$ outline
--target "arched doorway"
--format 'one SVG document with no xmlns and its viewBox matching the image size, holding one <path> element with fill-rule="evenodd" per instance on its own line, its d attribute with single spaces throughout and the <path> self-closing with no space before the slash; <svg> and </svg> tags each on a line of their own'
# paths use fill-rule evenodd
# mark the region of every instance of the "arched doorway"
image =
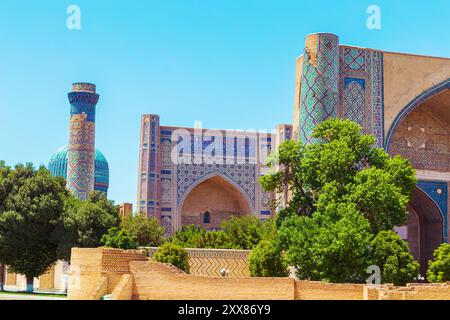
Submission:
<svg viewBox="0 0 450 320">
<path fill-rule="evenodd" d="M 397 116 L 388 133 L 386 141 L 386 149 L 391 156 L 400 155 L 410 160 L 417 173 L 418 177 L 421 181 L 413 192 L 412 199 L 408 207 L 409 215 L 407 225 L 404 229 L 412 252 L 416 259 L 420 262 L 422 275 L 426 272 L 428 265 L 428 260 L 432 259 L 433 252 L 446 238 L 446 232 L 445 228 L 448 214 L 447 201 L 447 191 L 439 190 L 444 193 L 438 197 L 446 197 L 442 201 L 436 202 L 436 190 L 423 190 L 419 187 L 425 182 L 436 184 L 446 184 L 450 175 L 450 79 L 424 92 L 408 104 Z"/>
<path fill-rule="evenodd" d="M 240 188 L 230 180 L 223 176 L 218 174 L 203 179 L 192 188 L 187 191 L 180 204 L 181 212 L 181 225 L 198 225 L 207 229 L 220 229 L 222 221 L 226 220 L 234 216 L 240 216 L 253 213 L 252 207 L 249 200 Z"/>
<path fill-rule="evenodd" d="M 434 201 L 428 197 L 428 195 L 418 188 L 415 188 L 412 195 L 412 199 L 408 207 L 408 218 L 406 227 L 403 227 L 407 230 L 402 235 L 407 240 L 410 247 L 410 251 L 421 266 L 421 274 L 425 276 L 428 265 L 428 261 L 432 259 L 434 250 L 443 242 L 444 234 L 444 225 L 442 216 L 438 207 Z"/>
</svg>

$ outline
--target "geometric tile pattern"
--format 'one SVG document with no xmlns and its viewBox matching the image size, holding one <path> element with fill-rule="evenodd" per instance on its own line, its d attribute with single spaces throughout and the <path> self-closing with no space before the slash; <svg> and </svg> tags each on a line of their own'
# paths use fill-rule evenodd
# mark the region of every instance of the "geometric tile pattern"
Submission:
<svg viewBox="0 0 450 320">
<path fill-rule="evenodd" d="M 69 146 L 67 166 L 67 187 L 76 196 L 81 199 L 87 199 L 89 192 L 94 191 L 95 173 L 95 107 L 99 98 L 97 94 L 90 92 L 85 92 L 75 91 L 69 93 L 68 96 L 71 107 L 70 129 L 69 140 Z"/>
<path fill-rule="evenodd" d="M 352 70 L 356 70 L 360 71 L 365 69 L 365 60 L 366 58 L 364 49 L 356 48 L 351 48 L 347 47 L 345 48 L 344 49 L 344 68 L 347 69 Z"/>
<path fill-rule="evenodd" d="M 168 236 L 172 235 L 172 216 L 168 215 L 161 215 L 161 225 L 163 226 L 164 230 L 164 236 L 166 237 L 170 237 Z"/>
<path fill-rule="evenodd" d="M 418 181 L 417 187 L 427 194 L 436 204 L 440 210 L 440 212 L 444 222 L 444 242 L 448 242 L 448 236 L 447 232 L 448 228 L 448 219 L 447 215 L 448 209 L 448 186 L 446 182 L 432 181 Z"/>
<path fill-rule="evenodd" d="M 219 277 L 221 273 L 219 272 L 223 269 L 227 269 L 227 277 L 237 278 L 250 276 L 248 266 L 248 256 L 251 251 L 249 250 L 237 250 L 227 249 L 223 250 L 213 249 L 193 249 L 187 248 L 186 250 L 189 256 L 189 260 L 190 274 L 211 277 Z M 146 249 L 150 258 L 155 254 L 158 248 L 146 248 Z"/>
<path fill-rule="evenodd" d="M 359 124 L 364 127 L 365 114 L 364 110 L 365 96 L 365 91 L 364 79 L 345 78 L 346 85 L 345 88 L 345 95 L 344 102 L 346 107 L 345 110 L 345 118 L 347 118 L 358 123 Z"/>
<path fill-rule="evenodd" d="M 271 133 L 263 133 L 236 131 L 221 131 L 217 136 L 214 129 L 211 133 L 206 129 L 197 133 L 194 128 L 187 128 L 160 126 L 158 115 L 154 114 L 142 115 L 141 124 L 138 189 L 138 210 L 159 219 L 165 230 L 166 235 L 172 234 L 183 224 L 180 204 L 191 188 L 207 178 L 217 176 L 222 177 L 238 189 L 247 200 L 253 214 L 258 216 L 260 211 L 268 212 L 265 217 L 269 217 L 271 213 L 269 194 L 263 193 L 258 181 L 258 177 L 263 167 L 261 160 L 266 154 L 271 152 L 271 147 L 276 135 Z M 291 137 L 291 127 L 287 126 L 286 137 Z M 172 160 L 172 154 L 177 159 Z M 179 140 L 175 135 L 180 135 Z"/>
<path fill-rule="evenodd" d="M 315 126 L 330 117 L 336 117 L 336 113 L 339 100 L 338 79 L 339 81 L 339 50 L 338 37 L 330 34 L 321 34 L 312 36 L 306 41 L 312 41 L 307 47 L 305 51 L 303 67 L 303 72 L 301 84 L 299 126 L 300 141 L 304 143 L 312 143 L 317 142 L 311 136 Z M 317 43 L 315 42 L 314 37 L 317 37 Z"/>
<path fill-rule="evenodd" d="M 410 160 L 413 165 L 416 169 L 444 171 L 450 171 L 450 130 L 447 123 L 435 115 L 429 108 L 417 107 L 404 118 L 399 123 L 396 127 L 394 133 L 390 138 L 389 153 L 393 156 L 398 154 Z"/>
<path fill-rule="evenodd" d="M 105 157 L 100 150 L 96 149 L 95 152 L 95 179 L 94 190 L 107 194 L 109 186 L 109 168 L 108 163 Z M 62 177 L 67 180 L 67 173 L 68 151 L 68 145 L 59 149 L 51 158 L 48 165 L 48 168 L 52 175 L 53 176 L 58 176 Z"/>
<path fill-rule="evenodd" d="M 375 50 L 358 48 L 345 46 L 340 46 L 340 78 L 339 82 L 340 94 L 340 102 L 338 110 L 338 116 L 342 118 L 348 118 L 360 124 L 363 128 L 363 133 L 375 136 L 377 139 L 376 146 L 382 148 L 384 145 L 384 121 L 383 72 L 383 53 Z"/>
<path fill-rule="evenodd" d="M 218 173 L 227 177 L 242 189 L 245 193 L 247 197 L 251 200 L 253 207 L 255 207 L 255 190 L 256 186 L 255 177 L 256 164 L 208 164 L 202 163 L 200 164 L 181 164 L 177 166 L 177 200 L 178 204 L 187 190 L 198 182 L 205 176 L 214 173 Z"/>
<path fill-rule="evenodd" d="M 360 124 L 363 128 L 364 133 L 373 135 L 377 139 L 376 146 L 382 148 L 384 144 L 384 113 L 383 53 L 375 50 L 344 46 L 339 46 L 338 37 L 328 34 L 318 34 L 307 37 L 303 64 L 300 93 L 299 128 L 299 140 L 305 143 L 314 143 L 311 134 L 317 124 L 330 117 L 348 118 Z"/>
</svg>

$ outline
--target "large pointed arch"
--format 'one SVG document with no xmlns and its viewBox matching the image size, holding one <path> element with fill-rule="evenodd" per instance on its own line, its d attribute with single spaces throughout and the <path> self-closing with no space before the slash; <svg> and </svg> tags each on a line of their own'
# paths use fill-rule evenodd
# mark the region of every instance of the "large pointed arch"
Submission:
<svg viewBox="0 0 450 320">
<path fill-rule="evenodd" d="M 213 172 L 205 175 L 198 179 L 184 192 L 177 205 L 177 211 L 181 213 L 184 203 L 189 194 L 198 186 L 202 183 L 215 177 L 218 177 L 222 179 L 239 191 L 246 201 L 248 206 L 252 212 L 247 213 L 254 213 L 255 209 L 250 198 L 247 194 L 244 189 L 231 179 L 225 175 L 217 171 Z"/>
<path fill-rule="evenodd" d="M 421 273 L 425 275 L 428 265 L 428 261 L 433 258 L 433 252 L 438 246 L 444 242 L 445 238 L 445 229 L 444 216 L 438 204 L 421 188 L 418 186 L 413 190 L 412 198 L 408 206 L 409 215 L 407 224 L 408 236 L 408 242 L 410 246 L 410 250 L 421 266 Z"/>
<path fill-rule="evenodd" d="M 416 97 L 410 102 L 398 113 L 389 130 L 386 137 L 385 142 L 385 149 L 389 154 L 393 136 L 397 128 L 404 119 L 415 109 L 423 103 L 434 96 L 446 90 L 450 90 L 450 78 L 426 90 Z"/>
</svg>

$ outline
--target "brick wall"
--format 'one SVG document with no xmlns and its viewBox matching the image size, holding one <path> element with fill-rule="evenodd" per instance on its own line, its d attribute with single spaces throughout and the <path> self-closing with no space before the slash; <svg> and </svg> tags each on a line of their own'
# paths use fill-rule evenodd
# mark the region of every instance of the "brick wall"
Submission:
<svg viewBox="0 0 450 320">
<path fill-rule="evenodd" d="M 137 250 L 124 250 L 105 248 L 73 248 L 71 256 L 71 269 L 69 273 L 68 294 L 68 299 L 80 300 L 89 299 L 96 300 L 107 294 L 112 292 L 120 282 L 122 275 L 126 274 L 130 274 L 129 265 L 129 261 L 145 261 L 146 257 L 145 252 Z"/>
<path fill-rule="evenodd" d="M 450 282 L 449 282 L 445 284 L 409 284 L 405 287 L 398 287 L 386 285 L 381 286 L 377 287 L 367 288 L 370 295 L 369 299 L 378 300 L 450 300 Z"/>
<path fill-rule="evenodd" d="M 229 271 L 228 276 L 231 277 L 249 277 L 250 275 L 248 267 L 247 258 L 251 251 L 247 250 L 214 249 L 186 249 L 189 255 L 190 274 L 196 275 L 213 276 L 220 276 L 220 270 L 224 268 Z M 147 248 L 149 256 L 152 257 L 158 248 Z"/>
<path fill-rule="evenodd" d="M 112 294 L 112 299 L 134 299 L 141 300 L 156 299 L 167 300 L 178 299 L 195 300 L 199 299 L 214 300 L 290 300 L 294 299 L 307 300 L 428 300 L 440 299 L 450 300 L 450 283 L 444 284 L 411 284 L 406 287 L 397 287 L 385 285 L 377 287 L 371 287 L 360 284 L 334 284 L 322 282 L 302 281 L 287 278 L 215 277 L 187 274 L 170 265 L 147 260 L 143 252 L 100 248 L 96 249 L 72 249 L 72 270 L 70 274 L 68 299 L 84 299 L 97 300 L 107 294 Z"/>
<path fill-rule="evenodd" d="M 175 299 L 198 300 L 236 300 L 243 299 L 266 300 L 290 300 L 294 299 L 294 280 L 287 278 L 242 278 L 220 277 L 210 277 L 187 274 L 176 270 L 164 264 L 152 261 L 146 262 L 131 262 L 130 264 L 135 284 L 133 294 L 133 299 L 144 300 L 155 299 L 168 300 Z"/>
<path fill-rule="evenodd" d="M 362 300 L 364 291 L 364 285 L 360 284 L 339 284 L 322 282 L 314 281 L 296 281 L 295 292 L 295 298 L 298 300 Z"/>
</svg>

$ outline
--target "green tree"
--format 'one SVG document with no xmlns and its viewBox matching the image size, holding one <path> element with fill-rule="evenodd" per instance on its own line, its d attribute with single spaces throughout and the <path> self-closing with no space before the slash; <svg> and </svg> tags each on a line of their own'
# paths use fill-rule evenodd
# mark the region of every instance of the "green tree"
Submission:
<svg viewBox="0 0 450 320">
<path fill-rule="evenodd" d="M 278 236 L 281 249 L 285 250 L 287 263 L 296 268 L 296 274 L 299 279 L 335 282 L 350 282 L 355 283 L 364 281 L 365 271 L 370 264 L 369 249 L 372 236 L 370 225 L 367 219 L 351 205 L 343 206 L 342 205 L 333 210 L 322 212 L 317 212 L 312 216 L 291 216 L 284 221 L 278 232 Z"/>
<path fill-rule="evenodd" d="M 222 223 L 222 229 L 228 242 L 235 248 L 251 250 L 263 239 L 275 238 L 275 228 L 272 220 L 261 221 L 254 216 L 244 216 L 242 217 L 232 217 L 231 219 L 227 220 Z"/>
<path fill-rule="evenodd" d="M 414 259 L 414 257 L 410 254 L 408 245 L 405 241 L 401 239 L 399 235 L 393 231 L 382 231 L 372 240 L 371 247 L 371 251 L 372 263 L 380 267 L 381 273 L 381 281 L 384 283 L 392 283 L 395 285 L 403 285 L 414 280 L 414 278 L 418 276 L 420 267 L 418 263 Z"/>
<path fill-rule="evenodd" d="M 319 143 L 305 145 L 292 141 L 283 142 L 275 153 L 270 156 L 268 165 L 278 170 L 261 177 L 260 181 L 265 191 L 287 192 L 291 195 L 286 207 L 277 214 L 276 223 L 280 248 L 285 251 L 287 261 L 297 268 L 297 276 L 302 279 L 321 280 L 336 282 L 362 282 L 366 276 L 366 268 L 371 264 L 370 247 L 373 236 L 384 230 L 391 230 L 397 225 L 402 225 L 406 222 L 407 214 L 406 207 L 416 182 L 415 171 L 409 161 L 399 156 L 392 158 L 382 149 L 375 147 L 375 137 L 362 134 L 362 127 L 350 120 L 330 119 L 323 122 L 315 128 L 313 136 Z M 385 270 L 386 275 L 395 276 L 389 268 L 395 265 L 394 261 L 390 261 Z M 398 266 L 402 266 L 403 261 L 399 261 Z M 399 274 L 405 271 L 399 270 Z"/>
<path fill-rule="evenodd" d="M 434 259 L 429 262 L 429 268 L 427 272 L 427 280 L 430 282 L 445 282 L 450 281 L 450 244 L 446 243 L 442 243 L 433 253 Z"/>
<path fill-rule="evenodd" d="M 134 216 L 128 216 L 123 219 L 121 224 L 123 229 L 127 231 L 127 233 L 136 238 L 137 241 L 140 246 L 157 246 L 161 245 L 164 241 L 164 227 L 161 226 L 158 220 L 154 217 L 148 217 L 139 213 Z"/>
<path fill-rule="evenodd" d="M 186 250 L 182 247 L 174 243 L 166 242 L 158 249 L 154 256 L 154 260 L 164 263 L 169 263 L 183 271 L 189 274 L 189 256 Z"/>
<path fill-rule="evenodd" d="M 270 156 L 268 165 L 279 170 L 259 178 L 264 191 L 276 191 L 280 193 L 287 191 L 292 195 L 287 206 L 280 214 L 277 219 L 277 227 L 281 225 L 283 219 L 293 215 L 312 216 L 316 211 L 325 210 L 327 206 L 335 206 L 340 203 L 345 204 L 353 204 L 370 222 L 374 233 L 383 230 L 391 230 L 394 226 L 405 224 L 407 215 L 406 207 L 416 182 L 415 171 L 409 161 L 398 156 L 391 159 L 383 149 L 374 148 L 375 138 L 368 135 L 363 135 L 361 126 L 349 120 L 329 119 L 317 126 L 313 134 L 321 143 L 305 145 L 292 141 L 283 142 L 275 153 Z"/>
<path fill-rule="evenodd" d="M 64 210 L 64 199 L 67 194 L 64 179 L 51 176 L 50 172 L 44 167 L 35 170 L 32 164 L 18 165 L 13 169 L 0 162 L 0 263 L 10 266 L 10 271 L 25 275 L 27 280 L 27 292 L 33 292 L 33 278 L 41 275 L 57 261 L 57 251 L 59 240 L 57 231 L 61 222 L 61 216 Z"/>
<path fill-rule="evenodd" d="M 96 192 L 91 192 L 87 200 L 81 200 L 71 195 L 66 198 L 65 205 L 65 210 L 62 219 L 61 227 L 59 230 L 60 243 L 58 249 L 58 257 L 65 260 L 70 260 L 71 248 L 75 247 L 86 248 L 92 248 L 99 247 L 101 238 L 110 229 L 114 227 L 119 227 L 120 221 L 119 213 L 117 208 L 112 201 L 108 200 L 104 193 Z"/>
<path fill-rule="evenodd" d="M 222 230 L 218 230 L 208 231 L 205 229 L 195 225 L 190 225 L 188 226 L 183 226 L 180 230 L 176 232 L 174 236 L 171 240 L 174 243 L 186 248 L 203 248 L 228 249 L 237 248 L 235 244 L 229 243 L 224 232 Z"/>
<path fill-rule="evenodd" d="M 248 257 L 248 259 L 250 274 L 253 277 L 286 277 L 288 274 L 287 265 L 283 258 L 282 253 L 279 248 L 273 241 L 267 240 L 262 240 L 252 251 Z"/>
<path fill-rule="evenodd" d="M 126 249 L 136 249 L 138 245 L 137 241 L 134 237 L 129 235 L 126 230 L 120 229 L 116 227 L 112 227 L 114 228 L 109 229 L 107 234 L 104 234 L 101 239 L 100 243 L 106 247 L 122 249 L 128 250 Z"/>
<path fill-rule="evenodd" d="M 195 225 L 183 226 L 173 237 L 171 241 L 184 247 L 193 248 L 237 249 L 245 249 L 249 250 L 256 246 L 262 239 L 274 239 L 276 232 L 275 224 L 272 219 L 261 221 L 257 218 L 253 216 L 246 216 L 242 217 L 233 217 L 228 220 L 222 222 L 222 230 L 214 230 L 210 231 Z"/>
</svg>

